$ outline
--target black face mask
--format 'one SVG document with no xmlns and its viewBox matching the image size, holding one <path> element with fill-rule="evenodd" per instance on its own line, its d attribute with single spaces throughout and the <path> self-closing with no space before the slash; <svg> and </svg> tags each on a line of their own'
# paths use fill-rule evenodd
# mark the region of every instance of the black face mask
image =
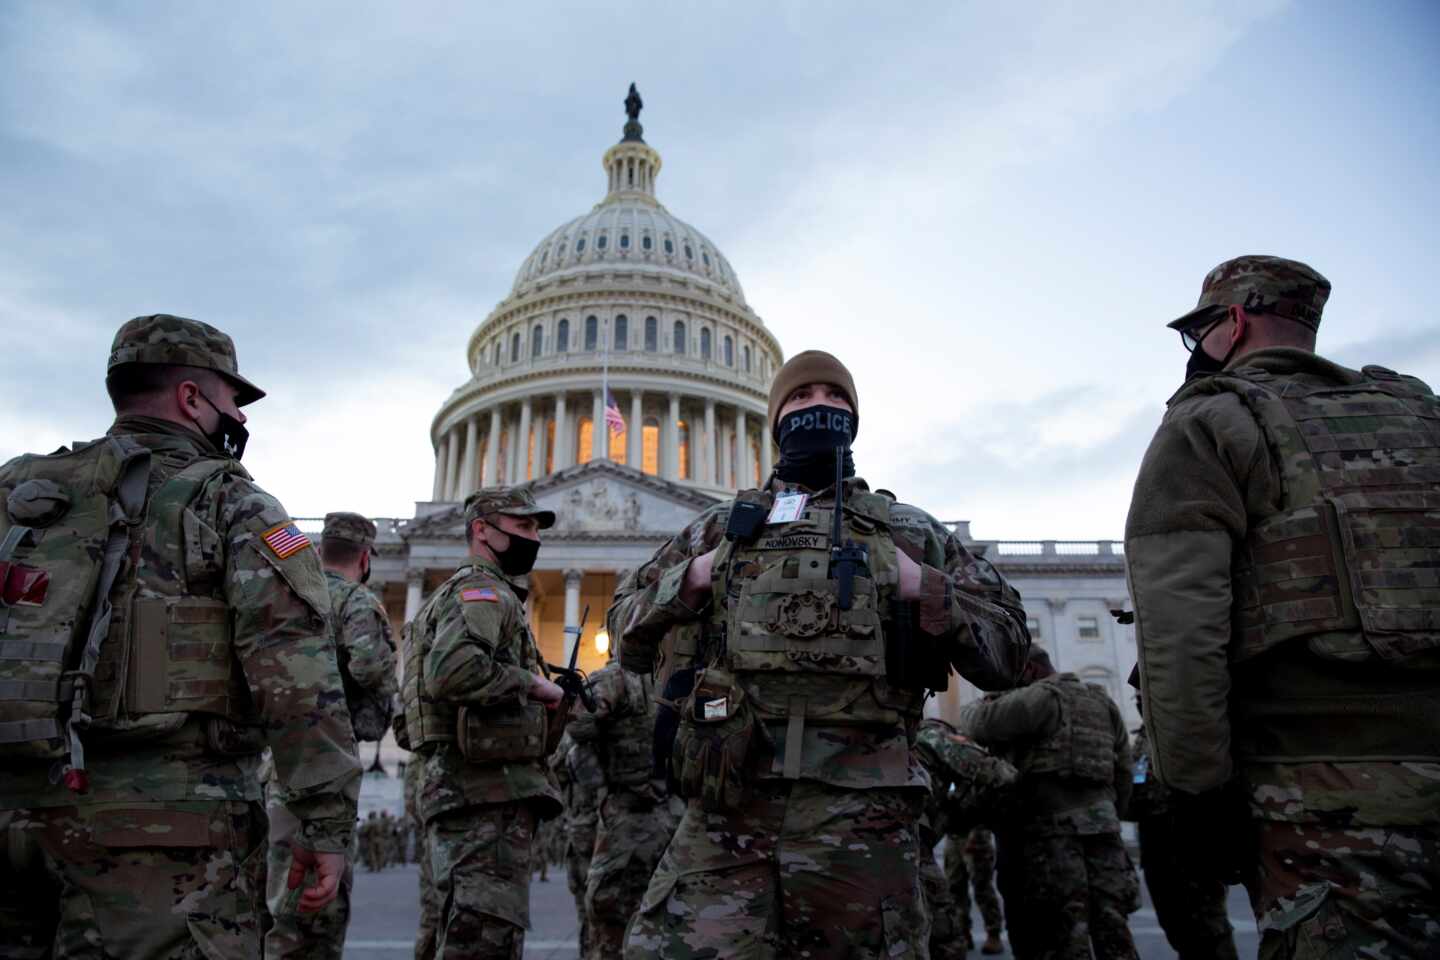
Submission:
<svg viewBox="0 0 1440 960">
<path fill-rule="evenodd" d="M 780 459 L 775 468 L 776 475 L 784 481 L 801 485 L 812 490 L 822 490 L 835 482 L 837 448 L 843 448 L 843 477 L 855 475 L 850 447 L 855 422 L 853 413 L 842 408 L 826 405 L 814 405 L 786 414 L 780 418 L 778 429 Z"/>
<path fill-rule="evenodd" d="M 219 451 L 237 461 L 241 460 L 248 440 L 249 432 L 238 420 L 218 408 L 208 397 L 201 392 L 200 396 L 214 409 L 218 416 L 217 427 L 205 436 Z"/>
<path fill-rule="evenodd" d="M 533 569 L 540 546 L 540 540 L 524 537 L 514 533 L 509 533 L 509 547 L 502 553 L 491 548 L 501 569 L 507 576 L 514 577 L 529 573 Z"/>
</svg>

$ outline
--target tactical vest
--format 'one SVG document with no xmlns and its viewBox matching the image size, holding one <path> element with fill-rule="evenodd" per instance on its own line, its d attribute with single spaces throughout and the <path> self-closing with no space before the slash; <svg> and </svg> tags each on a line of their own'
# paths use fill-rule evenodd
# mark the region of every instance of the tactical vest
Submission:
<svg viewBox="0 0 1440 960">
<path fill-rule="evenodd" d="M 1108 784 L 1112 782 L 1114 770 L 1114 736 L 1105 694 L 1098 688 L 1085 683 L 1072 673 L 1062 673 L 1040 684 L 1056 698 L 1060 720 L 1056 728 L 1047 738 L 1020 751 L 1016 765 L 1024 775 L 1043 774 L 1091 783 Z"/>
<path fill-rule="evenodd" d="M 1365 366 L 1359 384 L 1325 385 L 1245 366 L 1198 382 L 1194 392 L 1234 392 L 1256 417 L 1280 474 L 1283 500 L 1277 513 L 1251 526 L 1234 571 L 1235 626 L 1230 653 L 1232 663 L 1243 662 L 1291 639 L 1306 638 L 1315 653 L 1343 661 L 1378 657 L 1394 662 L 1440 645 L 1440 401 L 1421 386 L 1381 367 Z"/>
<path fill-rule="evenodd" d="M 605 777 L 607 786 L 637 789 L 648 786 L 653 778 L 653 761 L 652 738 L 656 713 L 652 678 L 621 670 L 620 675 L 625 688 L 626 709 L 622 717 L 612 720 L 604 736 Z"/>
<path fill-rule="evenodd" d="M 843 611 L 837 606 L 836 581 L 829 576 L 832 505 L 809 503 L 798 521 L 768 526 L 751 542 L 726 541 L 715 561 L 713 595 L 722 605 L 724 659 L 763 721 L 788 721 L 787 742 L 799 743 L 804 726 L 854 725 L 891 729 L 920 719 L 925 695 L 892 687 L 886 683 L 886 624 L 890 600 L 898 588 L 896 547 L 889 531 L 889 499 L 857 489 L 845 497 L 844 536 L 867 549 L 870 576 L 855 576 L 852 607 Z M 737 498 L 770 507 L 774 496 L 764 491 L 744 491 Z"/>
<path fill-rule="evenodd" d="M 215 529 L 217 518 L 197 516 L 192 507 L 206 485 L 228 472 L 248 476 L 234 461 L 216 458 L 197 459 L 168 480 L 146 501 L 151 453 L 131 438 L 110 436 L 49 455 L 19 457 L 0 471 L 0 492 L 6 507 L 0 514 L 0 573 L 6 586 L 0 608 L 0 756 L 70 760 L 73 769 L 84 769 L 80 730 L 93 742 L 126 742 L 153 737 L 179 728 L 192 713 L 245 725 L 254 721 L 250 698 L 234 655 L 230 611 L 224 599 L 223 542 Z M 208 731 L 212 745 L 243 744 L 245 754 L 260 749 L 228 728 Z"/>
</svg>

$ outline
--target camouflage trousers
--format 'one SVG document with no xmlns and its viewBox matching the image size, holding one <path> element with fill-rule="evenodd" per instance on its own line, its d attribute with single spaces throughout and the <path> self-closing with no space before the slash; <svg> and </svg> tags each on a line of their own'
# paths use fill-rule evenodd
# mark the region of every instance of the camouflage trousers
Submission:
<svg viewBox="0 0 1440 960">
<path fill-rule="evenodd" d="M 584 902 L 590 941 L 589 950 L 581 955 L 589 960 L 616 960 L 623 956 L 626 927 L 639 906 L 654 871 L 676 826 L 666 805 L 620 792 L 608 794 L 600 805 L 595 843 L 585 886 Z"/>
<path fill-rule="evenodd" d="M 266 822 L 261 804 L 241 802 L 176 802 L 0 811 L 0 953 L 6 960 L 143 958 L 147 960 L 207 960 L 260 957 Z"/>
<path fill-rule="evenodd" d="M 1011 948 L 1017 960 L 1090 960 L 1092 953 L 1095 960 L 1137 960 L 1138 956 L 1128 925 L 1128 915 L 1139 908 L 1139 882 L 1119 834 L 1033 836 L 1008 830 L 1000 839 L 999 855 L 1000 883 L 1005 902 Z"/>
<path fill-rule="evenodd" d="M 924 896 L 926 911 L 930 921 L 929 953 L 932 960 L 963 960 L 972 944 L 968 934 L 968 915 L 962 917 L 946 876 L 937 860 L 935 844 L 926 844 L 923 833 L 920 840 L 920 879 Z"/>
<path fill-rule="evenodd" d="M 588 875 L 594 848 L 596 824 L 593 820 L 577 821 L 566 821 L 564 828 L 568 834 L 565 849 L 565 857 L 567 869 L 567 886 L 575 901 L 578 926 L 579 957 L 588 957 L 591 949 L 591 931 L 586 908 L 586 896 Z"/>
<path fill-rule="evenodd" d="M 996 852 L 994 836 L 988 829 L 976 828 L 967 834 L 952 834 L 946 844 L 944 867 L 951 894 L 963 921 L 963 935 L 967 944 L 973 946 L 970 921 L 973 888 L 974 902 L 978 905 L 987 934 L 998 938 L 1004 927 L 1004 916 L 999 894 L 995 886 Z"/>
<path fill-rule="evenodd" d="M 1174 820 L 1167 816 L 1142 818 L 1138 823 L 1141 865 L 1158 921 L 1169 943 L 1181 960 L 1237 960 L 1237 951 L 1226 907 L 1227 889 L 1221 882 L 1197 877 L 1193 866 L 1182 860 L 1176 845 Z"/>
<path fill-rule="evenodd" d="M 436 960 L 459 960 L 463 958 L 521 960 L 528 923 L 532 845 L 536 821 L 530 806 L 521 800 L 480 805 L 440 813 L 427 821 L 427 852 L 441 910 L 435 954 Z"/>
<path fill-rule="evenodd" d="M 1440 940 L 1440 826 L 1334 829 L 1311 824 L 1260 821 L 1258 871 L 1247 886 L 1261 934 L 1260 960 L 1311 960 L 1315 958 L 1368 958 L 1377 959 L 1434 957 Z"/>
<path fill-rule="evenodd" d="M 832 958 L 928 958 L 929 926 L 919 882 L 918 798 L 901 789 L 846 790 L 808 781 L 762 781 L 738 810 L 710 814 L 692 799 L 654 874 L 626 936 L 625 951 L 629 959 L 723 957 L 736 960 L 783 957 Z"/>
<path fill-rule="evenodd" d="M 434 956 L 441 909 L 441 904 L 437 893 L 427 850 L 426 833 L 422 823 L 415 826 L 415 853 L 419 866 L 418 877 L 419 921 L 414 951 L 415 960 L 429 960 Z"/>
<path fill-rule="evenodd" d="M 287 879 L 292 860 L 290 841 L 299 831 L 300 823 L 283 805 L 272 803 L 267 805 L 269 832 L 265 907 L 268 914 L 264 943 L 265 957 L 295 960 L 341 960 L 350 914 L 350 903 L 355 863 L 359 849 L 358 835 L 353 839 L 339 891 L 331 903 L 315 913 L 303 913 L 298 910 L 299 890 L 288 890 Z"/>
</svg>

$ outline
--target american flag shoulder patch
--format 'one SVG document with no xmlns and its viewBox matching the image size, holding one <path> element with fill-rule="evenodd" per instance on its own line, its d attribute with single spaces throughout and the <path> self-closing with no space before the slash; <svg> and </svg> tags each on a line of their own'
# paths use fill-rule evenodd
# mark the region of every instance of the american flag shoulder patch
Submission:
<svg viewBox="0 0 1440 960">
<path fill-rule="evenodd" d="M 312 545 L 309 539 L 293 521 L 287 521 L 272 528 L 261 536 L 262 542 L 280 559 L 285 559 Z"/>
<path fill-rule="evenodd" d="M 489 586 L 475 587 L 461 588 L 461 598 L 463 602 L 499 602 L 499 597 L 495 589 Z"/>
</svg>

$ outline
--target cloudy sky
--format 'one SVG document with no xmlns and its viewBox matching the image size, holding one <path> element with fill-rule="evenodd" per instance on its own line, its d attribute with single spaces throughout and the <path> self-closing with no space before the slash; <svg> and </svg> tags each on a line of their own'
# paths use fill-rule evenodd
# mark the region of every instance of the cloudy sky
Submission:
<svg viewBox="0 0 1440 960">
<path fill-rule="evenodd" d="M 627 4 L 37 3 L 0 4 L 0 458 L 100 434 L 110 419 L 102 368 L 114 328 L 133 315 L 164 311 L 206 319 L 237 337 L 242 369 L 272 395 L 252 408 L 247 467 L 298 516 L 340 508 L 407 517 L 431 489 L 430 417 L 466 375 L 463 347 L 537 241 L 604 193 L 600 154 L 619 137 L 625 88 L 633 79 L 646 97 L 645 138 L 664 155 L 661 201 L 716 240 L 787 353 L 820 346 L 848 359 L 860 386 L 863 422 L 856 459 L 866 477 L 986 538 L 1119 538 L 1136 465 L 1186 359 L 1166 321 L 1192 306 L 1204 272 L 1236 253 L 1274 253 L 1309 261 L 1336 285 L 1321 332 L 1321 350 L 1346 364 L 1382 363 L 1440 382 L 1435 284 L 1440 275 L 1440 9 L 1434 2 L 1200 3 Z"/>
</svg>

